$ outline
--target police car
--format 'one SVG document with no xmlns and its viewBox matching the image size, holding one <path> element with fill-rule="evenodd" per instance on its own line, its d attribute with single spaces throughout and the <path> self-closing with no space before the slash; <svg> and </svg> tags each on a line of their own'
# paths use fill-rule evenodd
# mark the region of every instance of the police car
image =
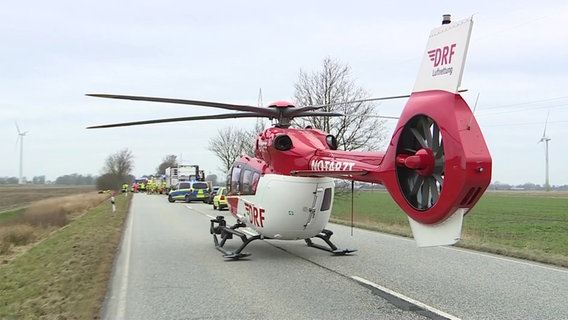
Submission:
<svg viewBox="0 0 568 320">
<path fill-rule="evenodd" d="M 168 201 L 172 203 L 176 201 L 183 201 L 188 203 L 192 201 L 200 201 L 207 202 L 209 198 L 209 186 L 206 182 L 200 181 L 182 181 L 173 187 L 168 194 Z"/>
</svg>

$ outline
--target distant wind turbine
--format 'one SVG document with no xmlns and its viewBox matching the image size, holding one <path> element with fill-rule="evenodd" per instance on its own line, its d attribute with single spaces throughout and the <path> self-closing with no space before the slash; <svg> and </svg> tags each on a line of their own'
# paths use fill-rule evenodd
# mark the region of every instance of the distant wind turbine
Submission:
<svg viewBox="0 0 568 320">
<path fill-rule="evenodd" d="M 18 134 L 17 141 L 16 143 L 20 142 L 20 150 L 19 169 L 19 184 L 23 184 L 23 146 L 24 138 L 28 131 L 23 131 L 25 132 L 20 131 L 20 129 L 17 123 L 15 123 Z"/>
<path fill-rule="evenodd" d="M 542 136 L 538 143 L 544 142 L 545 146 L 545 186 L 544 186 L 546 191 L 550 191 L 549 176 L 549 148 L 548 144 L 551 139 L 546 135 L 547 124 L 549 116 L 548 112 L 547 117 L 545 123 L 543 135 Z"/>
</svg>

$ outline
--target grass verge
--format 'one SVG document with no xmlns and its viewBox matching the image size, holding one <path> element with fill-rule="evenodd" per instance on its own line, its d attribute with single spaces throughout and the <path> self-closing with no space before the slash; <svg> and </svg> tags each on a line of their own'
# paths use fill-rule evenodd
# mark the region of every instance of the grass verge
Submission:
<svg viewBox="0 0 568 320">
<path fill-rule="evenodd" d="M 472 211 L 465 217 L 461 240 L 457 246 L 555 265 L 568 267 L 568 194 L 551 192 L 531 193 L 520 193 L 486 192 Z M 355 192 L 351 202 L 351 193 L 336 194 L 331 221 L 351 225 L 351 212 L 353 212 L 353 222 L 354 226 L 410 237 L 411 233 L 407 217 L 395 203 L 387 192 L 371 191 L 367 192 Z"/>
<path fill-rule="evenodd" d="M 0 319 L 96 319 L 106 291 L 116 251 L 119 244 L 123 226 L 131 197 L 116 197 L 117 212 L 112 214 L 110 201 L 106 201 L 83 215 L 65 227 L 56 231 L 43 241 L 32 248 L 27 252 L 8 263 L 0 266 Z"/>
</svg>

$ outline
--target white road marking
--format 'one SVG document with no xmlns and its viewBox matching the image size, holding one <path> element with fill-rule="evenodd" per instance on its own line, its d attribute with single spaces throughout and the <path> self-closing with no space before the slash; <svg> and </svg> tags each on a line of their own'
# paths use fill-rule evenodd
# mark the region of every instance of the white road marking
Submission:
<svg viewBox="0 0 568 320">
<path fill-rule="evenodd" d="M 356 276 L 351 276 L 352 279 L 358 282 L 374 288 L 397 298 L 434 313 L 442 317 L 453 320 L 460 320 L 460 318 L 454 316 L 442 311 L 411 298 L 387 288 L 379 285 L 363 278 Z"/>
<path fill-rule="evenodd" d="M 126 236 L 123 240 L 126 244 L 124 255 L 125 253 L 125 260 L 123 266 L 122 280 L 120 285 L 118 301 L 117 302 L 116 319 L 124 319 L 126 310 L 126 303 L 128 287 L 128 280 L 129 276 L 130 262 L 132 242 L 133 218 L 134 214 L 133 212 L 129 212 L 127 227 Z"/>
<path fill-rule="evenodd" d="M 514 260 L 516 259 L 512 257 L 502 256 L 502 257 L 495 254 L 486 253 L 482 252 L 474 251 L 470 249 L 457 247 L 445 247 L 443 248 L 470 254 L 475 255 L 491 258 L 503 261 L 515 263 L 523 265 L 545 269 L 551 271 L 555 271 L 559 272 L 568 273 L 568 269 L 562 269 L 559 267 L 549 266 L 530 261 Z"/>
<path fill-rule="evenodd" d="M 256 236 L 259 235 L 258 233 L 249 227 L 244 227 L 246 228 L 240 228 L 239 230 L 248 235 L 252 237 L 252 236 Z M 193 208 L 188 205 L 185 205 L 186 208 L 194 211 L 207 217 L 211 219 L 215 219 L 218 217 L 203 213 L 197 210 L 193 210 Z"/>
</svg>

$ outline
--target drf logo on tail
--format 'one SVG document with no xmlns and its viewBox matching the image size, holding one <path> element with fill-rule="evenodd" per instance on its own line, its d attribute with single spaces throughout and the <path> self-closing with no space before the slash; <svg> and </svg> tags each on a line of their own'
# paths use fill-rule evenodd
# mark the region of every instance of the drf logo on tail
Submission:
<svg viewBox="0 0 568 320">
<path fill-rule="evenodd" d="M 429 52 L 428 53 L 430 60 L 434 62 L 434 67 L 443 66 L 441 65 L 451 64 L 453 55 L 455 54 L 455 51 L 456 43 L 455 43 L 448 46 L 446 46 L 427 51 Z"/>
<path fill-rule="evenodd" d="M 455 53 L 456 43 L 450 44 L 452 45 L 445 46 L 430 50 L 428 52 L 429 59 L 434 63 L 434 68 L 432 71 L 432 76 L 450 75 L 451 76 L 453 72 L 453 68 L 451 65 L 453 57 Z"/>
</svg>

